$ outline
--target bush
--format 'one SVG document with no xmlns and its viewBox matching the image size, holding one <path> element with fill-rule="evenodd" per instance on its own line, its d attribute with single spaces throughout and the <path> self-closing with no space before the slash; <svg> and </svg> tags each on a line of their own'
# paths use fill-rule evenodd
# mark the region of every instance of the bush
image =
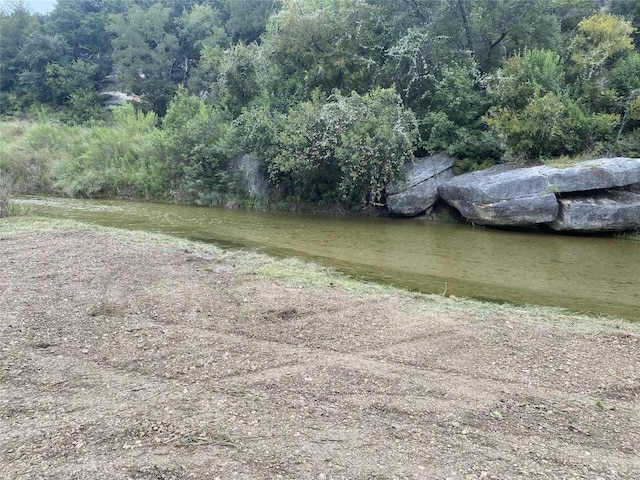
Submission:
<svg viewBox="0 0 640 480">
<path fill-rule="evenodd" d="M 51 159 L 63 155 L 65 132 L 64 126 L 52 123 L 34 123 L 23 121 L 2 121 L 0 125 L 0 135 L 4 139 L 0 146 L 0 175 L 5 175 L 5 181 L 11 184 L 13 192 L 23 194 L 46 193 L 51 192 L 50 171 L 50 165 Z"/>
<path fill-rule="evenodd" d="M 145 113 L 135 110 L 131 103 L 114 110 L 114 125 L 69 131 L 68 145 L 69 153 L 53 161 L 52 169 L 53 188 L 56 192 L 69 196 L 102 197 L 119 197 L 130 198 L 134 197 L 153 198 L 159 194 L 160 184 L 155 166 L 152 143 L 157 117 L 154 113 Z"/>
<path fill-rule="evenodd" d="M 226 113 L 197 97 L 188 94 L 186 90 L 180 88 L 171 103 L 163 122 L 163 127 L 156 139 L 156 146 L 159 150 L 161 161 L 161 174 L 167 190 L 172 198 L 177 201 L 207 205 L 223 203 L 224 195 L 235 192 L 235 179 L 229 168 L 228 160 L 241 152 L 229 139 L 232 129 Z"/>
<path fill-rule="evenodd" d="M 534 97 L 521 111 L 504 107 L 493 107 L 485 117 L 487 123 L 506 143 L 508 155 L 522 156 L 535 159 L 578 154 L 596 147 L 599 143 L 612 141 L 615 128 L 620 123 L 620 117 L 614 114 L 596 113 L 587 113 L 574 101 L 549 93 L 541 97 Z"/>
<path fill-rule="evenodd" d="M 385 186 L 396 179 L 403 165 L 414 160 L 413 152 L 418 138 L 418 129 L 415 115 L 403 106 L 401 99 L 394 89 L 376 89 L 364 95 L 353 93 L 347 97 L 335 92 L 327 101 L 321 100 L 317 94 L 312 101 L 300 103 L 285 115 L 271 114 L 261 109 L 244 113 L 251 119 L 241 123 L 241 131 L 247 132 L 247 137 L 255 140 L 255 145 L 247 145 L 252 153 L 264 160 L 270 180 L 283 198 L 292 198 L 306 202 L 318 202 L 325 207 L 334 202 L 342 202 L 348 206 L 362 208 L 383 202 Z"/>
</svg>

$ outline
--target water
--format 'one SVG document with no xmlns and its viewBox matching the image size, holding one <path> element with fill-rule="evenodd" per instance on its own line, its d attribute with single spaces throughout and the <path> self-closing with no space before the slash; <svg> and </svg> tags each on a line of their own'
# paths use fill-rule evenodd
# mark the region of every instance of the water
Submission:
<svg viewBox="0 0 640 480">
<path fill-rule="evenodd" d="M 586 237 L 505 231 L 408 219 L 372 218 L 355 218 L 206 208 L 139 202 L 28 198 L 20 200 L 38 213 L 108 226 L 165 233 L 218 244 L 228 248 L 249 247 L 282 257 L 297 257 L 336 268 L 355 276 L 427 293 L 440 293 L 486 300 L 563 307 L 573 311 L 619 316 L 640 321 L 640 242 L 608 237 Z"/>
</svg>

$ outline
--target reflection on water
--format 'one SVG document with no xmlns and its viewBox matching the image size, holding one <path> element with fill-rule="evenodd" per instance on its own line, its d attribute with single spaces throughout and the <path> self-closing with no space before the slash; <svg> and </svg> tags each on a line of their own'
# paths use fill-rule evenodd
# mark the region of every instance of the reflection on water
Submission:
<svg viewBox="0 0 640 480">
<path fill-rule="evenodd" d="M 123 228 L 160 232 L 219 244 L 224 246 L 257 248 L 276 256 L 295 256 L 338 268 L 346 273 L 423 292 L 440 293 L 446 290 L 451 295 L 517 303 L 559 306 L 578 311 L 622 316 L 640 321 L 640 243 L 613 238 L 584 237 L 504 231 L 405 219 L 355 218 L 219 209 L 136 202 L 28 198 L 19 201 L 29 204 L 36 213 Z"/>
</svg>

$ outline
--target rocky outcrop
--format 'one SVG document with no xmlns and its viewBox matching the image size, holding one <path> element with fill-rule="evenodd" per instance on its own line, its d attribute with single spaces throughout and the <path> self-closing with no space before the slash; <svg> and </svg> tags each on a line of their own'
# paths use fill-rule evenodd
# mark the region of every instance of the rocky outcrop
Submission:
<svg viewBox="0 0 640 480">
<path fill-rule="evenodd" d="M 545 224 L 557 230 L 566 230 L 590 232 L 634 229 L 640 227 L 637 198 L 634 193 L 609 190 L 618 187 L 633 190 L 635 185 L 640 184 L 640 159 L 622 158 L 605 158 L 581 162 L 567 168 L 555 168 L 547 166 L 514 169 L 498 166 L 482 171 L 461 175 L 441 185 L 438 190 L 441 197 L 459 211 L 470 222 L 481 225 L 517 227 L 524 227 Z M 575 192 L 590 192 L 580 196 Z"/>
<path fill-rule="evenodd" d="M 573 166 L 564 168 L 557 168 L 545 167 L 545 173 L 550 187 L 561 193 L 607 189 L 626 186 L 640 183 L 640 159 L 618 157 L 614 158 L 606 158 L 581 162 Z"/>
<path fill-rule="evenodd" d="M 415 164 L 406 166 L 404 182 L 387 186 L 387 208 L 392 214 L 407 216 L 416 216 L 426 211 L 439 199 L 438 188 L 441 184 L 453 178 L 453 159 L 443 155 L 436 155 L 431 157 L 424 157 Z"/>
<path fill-rule="evenodd" d="M 556 231 L 593 232 L 620 231 L 632 230 L 640 227 L 640 194 L 623 191 L 599 191 L 591 195 L 583 194 L 569 198 L 559 198 L 559 212 L 557 218 L 548 225 Z"/>
<path fill-rule="evenodd" d="M 547 180 L 546 171 L 548 167 L 537 167 L 518 169 L 509 169 L 504 166 L 497 166 L 485 170 L 461 175 L 439 186 L 439 194 L 445 201 L 456 208 L 470 222 L 481 225 L 518 227 L 544 223 L 552 221 L 557 217 L 558 207 L 554 190 Z"/>
<path fill-rule="evenodd" d="M 265 174 L 262 173 L 258 159 L 254 156 L 249 154 L 242 154 L 233 160 L 232 166 L 239 184 L 239 188 L 248 195 L 255 197 L 267 197 L 269 193 L 269 184 Z"/>
</svg>

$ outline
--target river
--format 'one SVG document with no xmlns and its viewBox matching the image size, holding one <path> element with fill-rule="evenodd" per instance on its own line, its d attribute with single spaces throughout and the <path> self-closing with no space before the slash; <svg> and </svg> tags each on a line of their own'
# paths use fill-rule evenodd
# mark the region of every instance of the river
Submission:
<svg viewBox="0 0 640 480">
<path fill-rule="evenodd" d="M 157 203 L 49 198 L 22 198 L 19 202 L 30 206 L 34 213 L 121 228 L 159 232 L 217 244 L 227 248 L 252 248 L 280 257 L 296 257 L 336 268 L 350 275 L 426 293 L 438 293 L 494 301 L 562 307 L 577 312 L 618 316 L 640 321 L 640 242 L 610 237 L 571 236 L 499 230 L 410 219 L 340 217 L 208 208 Z"/>
</svg>

